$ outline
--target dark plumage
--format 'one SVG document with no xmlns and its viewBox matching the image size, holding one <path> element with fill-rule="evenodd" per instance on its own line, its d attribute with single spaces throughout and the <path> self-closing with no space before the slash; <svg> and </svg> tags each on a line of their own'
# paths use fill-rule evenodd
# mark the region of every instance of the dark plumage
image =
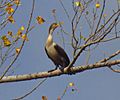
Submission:
<svg viewBox="0 0 120 100">
<path fill-rule="evenodd" d="M 51 25 L 49 29 L 48 36 L 48 37 L 46 41 L 45 48 L 46 53 L 48 56 L 53 62 L 56 66 L 55 70 L 56 69 L 60 66 L 58 65 L 60 65 L 62 69 L 68 66 L 70 62 L 70 61 L 65 51 L 64 50 L 64 49 L 54 42 L 53 43 L 53 39 L 52 35 L 54 31 L 59 25 L 60 24 L 54 23 L 52 24 Z"/>
</svg>

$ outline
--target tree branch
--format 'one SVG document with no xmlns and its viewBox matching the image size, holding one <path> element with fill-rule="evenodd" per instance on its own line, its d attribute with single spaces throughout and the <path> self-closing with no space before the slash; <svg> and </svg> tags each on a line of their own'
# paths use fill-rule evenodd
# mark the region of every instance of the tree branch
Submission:
<svg viewBox="0 0 120 100">
<path fill-rule="evenodd" d="M 102 63 L 102 61 L 100 64 L 100 62 L 92 64 L 79 66 L 69 68 L 71 69 L 69 70 L 68 71 L 69 67 L 66 67 L 63 72 L 59 70 L 60 69 L 50 72 L 41 72 L 30 74 L 19 75 L 9 76 L 4 76 L 0 81 L 0 83 L 14 82 L 23 81 L 31 80 L 36 79 L 43 78 L 52 77 L 59 76 L 65 74 L 71 74 L 69 73 L 73 74 L 78 73 L 89 70 L 99 68 L 111 66 L 115 65 L 120 64 L 120 58 L 119 60 L 115 60 Z"/>
</svg>

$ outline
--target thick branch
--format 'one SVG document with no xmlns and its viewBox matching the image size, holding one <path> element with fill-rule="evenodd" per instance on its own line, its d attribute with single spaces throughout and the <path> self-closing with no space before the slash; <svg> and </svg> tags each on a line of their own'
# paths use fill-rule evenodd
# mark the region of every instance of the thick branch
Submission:
<svg viewBox="0 0 120 100">
<path fill-rule="evenodd" d="M 81 66 L 73 67 L 70 68 L 70 71 L 68 71 L 68 67 L 67 66 L 64 70 L 64 72 L 61 72 L 59 69 L 51 72 L 41 72 L 30 74 L 19 75 L 11 76 L 4 76 L 0 81 L 0 83 L 13 82 L 21 81 L 25 81 L 34 79 L 43 78 L 50 77 L 59 76 L 65 74 L 69 74 L 69 73 L 73 74 L 81 72 L 88 70 L 94 69 L 97 68 L 106 67 L 115 65 L 120 64 L 120 60 L 112 60 L 114 61 L 110 61 L 102 63 L 98 63 L 86 65 Z"/>
</svg>

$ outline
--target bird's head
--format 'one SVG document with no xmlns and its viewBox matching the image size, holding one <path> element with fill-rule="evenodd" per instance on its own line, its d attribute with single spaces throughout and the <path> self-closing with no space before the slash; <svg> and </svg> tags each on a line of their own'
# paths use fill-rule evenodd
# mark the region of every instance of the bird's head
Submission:
<svg viewBox="0 0 120 100">
<path fill-rule="evenodd" d="M 52 34 L 55 29 L 61 25 L 57 23 L 52 23 L 49 28 L 49 34 Z"/>
</svg>

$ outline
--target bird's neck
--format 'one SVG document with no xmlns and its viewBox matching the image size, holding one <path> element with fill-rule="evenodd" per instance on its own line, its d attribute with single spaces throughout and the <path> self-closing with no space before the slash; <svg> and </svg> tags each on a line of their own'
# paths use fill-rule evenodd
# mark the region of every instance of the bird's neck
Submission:
<svg viewBox="0 0 120 100">
<path fill-rule="evenodd" d="M 51 34 L 52 35 L 55 29 L 49 28 L 49 36 Z"/>
<path fill-rule="evenodd" d="M 46 43 L 47 48 L 48 47 L 52 45 L 53 43 L 53 39 L 52 34 L 48 34 L 48 37 Z"/>
<path fill-rule="evenodd" d="M 55 29 L 49 28 L 47 41 L 46 42 L 46 46 L 49 47 L 53 44 L 53 35 L 52 37 L 54 30 Z"/>
</svg>

